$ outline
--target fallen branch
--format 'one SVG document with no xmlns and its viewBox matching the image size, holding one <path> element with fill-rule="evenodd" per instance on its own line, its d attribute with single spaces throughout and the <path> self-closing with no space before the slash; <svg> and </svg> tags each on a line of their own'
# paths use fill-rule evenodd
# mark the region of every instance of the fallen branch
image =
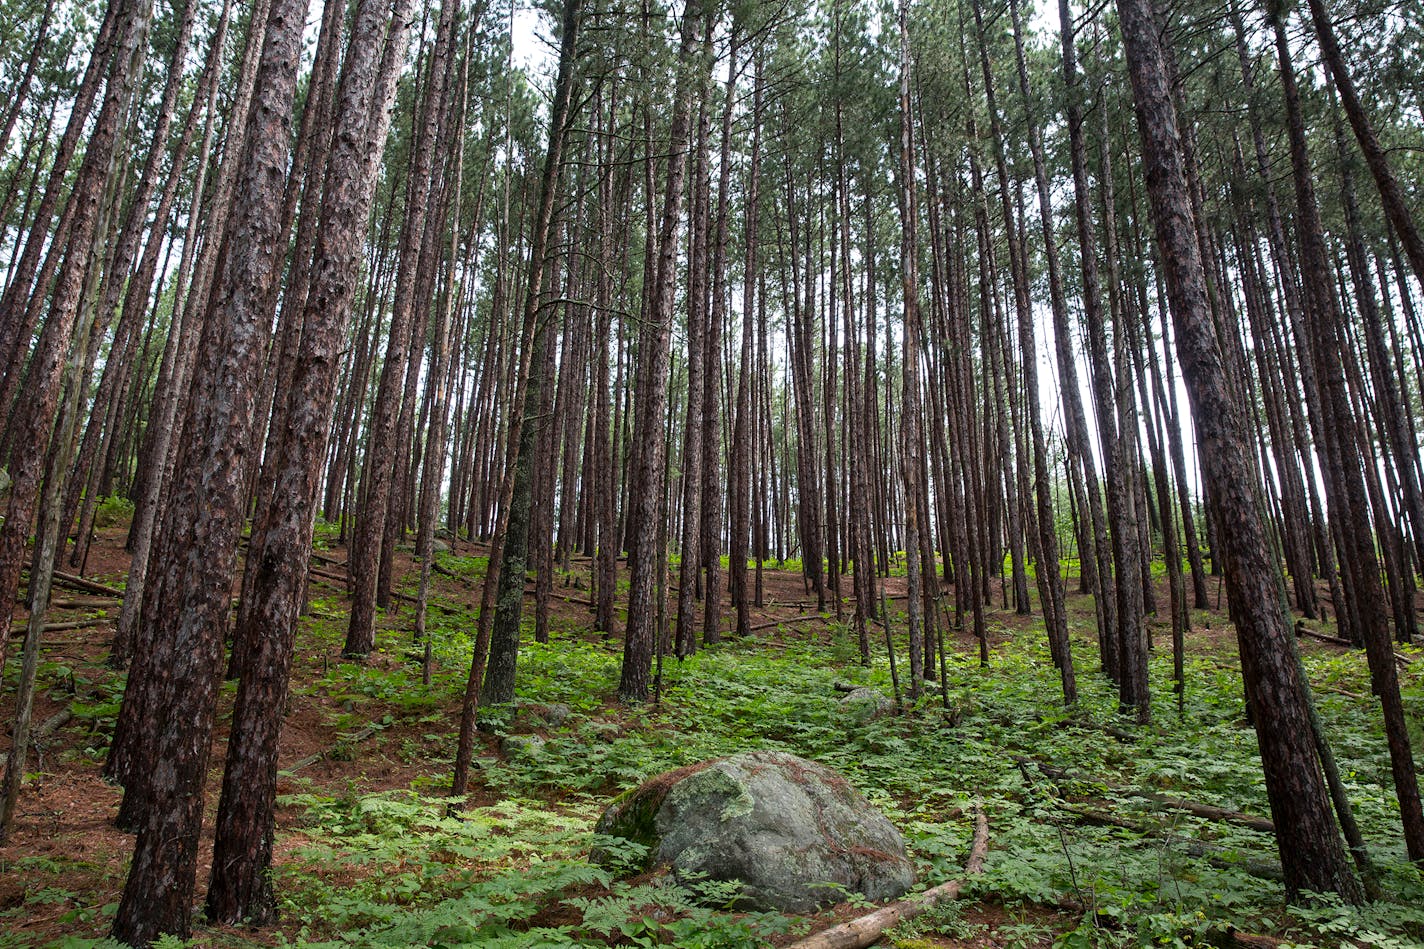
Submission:
<svg viewBox="0 0 1424 949">
<path fill-rule="evenodd" d="M 45 633 L 75 630 L 100 626 L 110 622 L 110 618 L 106 615 L 77 620 L 49 623 L 45 624 L 41 630 Z M 27 628 L 22 626 L 14 631 L 11 640 L 17 643 L 24 641 L 28 632 Z M 63 645 L 76 645 L 81 643 L 62 643 L 51 641 L 45 641 L 43 645 L 47 648 Z"/>
<path fill-rule="evenodd" d="M 1298 621 L 1296 625 L 1296 631 L 1298 635 L 1303 635 L 1313 639 L 1333 645 L 1352 648 L 1361 648 L 1350 640 L 1314 631 L 1305 626 L 1302 622 Z M 1396 651 L 1394 655 L 1396 663 L 1403 667 L 1407 667 L 1413 662 L 1413 658 Z"/>
<path fill-rule="evenodd" d="M 578 597 L 566 594 L 562 594 L 551 591 L 549 595 L 551 599 L 557 599 L 567 603 L 571 603 L 591 607 L 595 605 L 591 599 Z M 529 597 L 534 597 L 537 593 L 537 588 L 533 585 L 528 585 L 524 592 L 524 596 Z"/>
<path fill-rule="evenodd" d="M 1214 945 L 1225 946 L 1234 949 L 1273 949 L 1286 944 L 1286 940 L 1267 935 L 1242 932 L 1228 925 L 1224 930 L 1213 929 L 1207 933 L 1207 940 Z"/>
<path fill-rule="evenodd" d="M 327 758 L 335 747 L 341 745 L 353 745 L 365 740 L 384 728 L 383 724 L 372 723 L 355 733 L 348 739 L 339 740 L 333 748 L 307 756 L 278 772 L 283 776 L 290 776 L 304 768 Z"/>
<path fill-rule="evenodd" d="M 1350 640 L 1340 637 L 1315 631 L 1305 626 L 1303 622 L 1297 621 L 1296 628 L 1297 634 L 1330 644 L 1347 647 L 1356 646 Z"/>
<path fill-rule="evenodd" d="M 65 622 L 46 623 L 42 630 L 46 633 L 58 631 L 64 631 L 82 629 L 103 625 L 111 621 L 107 616 L 102 616 Z M 24 631 L 21 631 L 22 636 Z"/>
<path fill-rule="evenodd" d="M 1270 819 L 1227 809 L 1171 797 L 1154 792 L 1144 791 L 1127 791 L 1130 796 L 1151 800 L 1170 810 L 1182 811 L 1206 819 L 1234 824 L 1267 833 L 1275 833 L 1275 827 Z"/>
<path fill-rule="evenodd" d="M 1285 944 L 1285 940 L 1272 936 L 1242 932 L 1229 923 L 1210 927 L 1205 934 L 1205 944 L 1230 949 L 1274 949 Z M 1060 898 L 1054 902 L 1047 904 L 1065 913 L 1083 917 L 1097 914 L 1094 909 L 1075 899 L 1069 898 Z"/>
<path fill-rule="evenodd" d="M 55 571 L 52 578 L 56 584 L 69 586 L 82 591 L 121 599 L 124 595 L 123 591 L 76 575 Z"/>
<path fill-rule="evenodd" d="M 1156 836 L 1169 843 L 1181 844 L 1188 856 L 1205 859 L 1214 866 L 1225 869 L 1239 869 L 1254 877 L 1279 881 L 1283 878 L 1283 872 L 1279 864 L 1247 857 L 1232 859 L 1222 855 L 1222 849 L 1199 841 L 1163 831 L 1146 823 L 1119 816 L 1097 808 L 1077 806 L 1061 801 L 1055 801 L 1058 807 L 1075 816 L 1080 822 L 1092 825 L 1117 827 L 1145 836 Z"/>
<path fill-rule="evenodd" d="M 121 597 L 104 595 L 106 596 L 80 596 L 64 599 L 51 599 L 47 606 L 47 610 L 88 609 L 109 608 L 119 601 Z M 27 596 L 25 597 L 17 597 L 17 603 L 23 606 L 27 606 Z"/>
<path fill-rule="evenodd" d="M 438 610 L 450 615 L 461 615 L 464 610 L 447 605 L 428 598 L 427 603 L 427 609 Z M 394 599 L 413 604 L 418 603 L 418 597 L 398 591 L 392 590 L 390 595 Z"/>
<path fill-rule="evenodd" d="M 1119 794 L 1153 801 L 1166 809 L 1186 812 L 1205 819 L 1231 823 L 1267 833 L 1275 833 L 1274 824 L 1270 819 L 1237 811 L 1169 796 L 1162 793 L 1104 783 L 1105 788 Z M 1080 783 L 1093 784 L 1098 782 L 1075 775 L 1068 771 L 1050 766 L 1027 758 L 1019 759 L 1022 765 L 1032 764 L 1049 777 L 1059 781 L 1076 781 Z"/>
<path fill-rule="evenodd" d="M 881 908 L 873 912 L 792 944 L 788 949 L 864 949 L 878 940 L 886 930 L 905 920 L 917 917 L 939 903 L 957 898 L 963 886 L 963 880 L 953 880 L 917 895 Z M 981 809 L 977 809 L 971 851 L 965 866 L 965 876 L 981 874 L 988 847 L 988 822 Z"/>
<path fill-rule="evenodd" d="M 311 575 L 336 582 L 340 583 L 344 586 L 349 583 L 348 577 L 314 567 L 310 567 L 309 571 Z"/>
<path fill-rule="evenodd" d="M 753 633 L 781 626 L 817 620 L 825 620 L 829 617 L 819 613 L 813 613 L 784 619 L 780 619 L 760 624 L 750 627 L 749 632 Z"/>
<path fill-rule="evenodd" d="M 45 720 L 34 734 L 34 741 L 39 742 L 48 738 L 69 722 L 73 718 L 72 708 L 66 707 Z"/>
</svg>

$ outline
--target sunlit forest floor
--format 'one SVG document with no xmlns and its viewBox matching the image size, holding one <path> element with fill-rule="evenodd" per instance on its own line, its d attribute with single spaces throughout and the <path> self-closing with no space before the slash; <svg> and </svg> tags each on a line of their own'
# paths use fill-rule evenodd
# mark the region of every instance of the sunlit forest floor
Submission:
<svg viewBox="0 0 1424 949">
<path fill-rule="evenodd" d="M 746 750 L 776 747 L 839 769 L 906 834 L 924 887 L 961 875 L 978 807 L 988 817 L 990 848 L 984 875 L 967 879 L 962 898 L 886 934 L 892 946 L 1424 945 L 1424 878 L 1404 859 L 1386 752 L 1362 654 L 1310 638 L 1299 641 L 1334 748 L 1378 869 L 1381 900 L 1359 909 L 1326 900 L 1285 908 L 1273 838 L 1245 818 L 1269 816 L 1253 732 L 1244 718 L 1235 639 L 1222 611 L 1194 612 L 1181 714 L 1172 687 L 1165 583 L 1152 660 L 1153 724 L 1141 729 L 1118 716 L 1112 686 L 1098 673 L 1092 601 L 1071 595 L 1073 645 L 1083 699 L 1065 710 L 1039 621 L 998 608 L 989 615 L 990 664 L 982 668 L 969 630 L 947 634 L 947 682 L 903 714 L 862 722 L 846 712 L 837 684 L 866 685 L 893 694 L 882 631 L 874 664 L 863 668 L 849 623 L 815 615 L 797 572 L 768 568 L 753 637 L 664 662 L 658 702 L 630 710 L 614 700 L 622 645 L 591 630 L 587 561 L 576 559 L 555 587 L 551 643 L 540 646 L 527 631 L 517 674 L 520 703 L 567 704 L 570 716 L 558 726 L 510 708 L 487 709 L 472 794 L 454 809 L 446 795 L 485 559 L 482 548 L 463 543 L 439 556 L 429 623 L 433 642 L 432 683 L 422 684 L 423 647 L 412 640 L 413 606 L 401 599 L 383 616 L 377 651 L 365 665 L 340 659 L 349 603 L 341 581 L 346 554 L 324 529 L 298 648 L 283 744 L 274 883 L 283 912 L 277 929 L 199 928 L 197 945 L 650 946 L 726 947 L 780 945 L 867 911 L 863 903 L 845 901 L 812 918 L 728 912 L 660 873 L 621 878 L 588 861 L 595 819 L 615 794 L 672 767 Z M 121 795 L 99 778 L 124 680 L 104 664 L 118 601 L 64 589 L 49 621 L 77 625 L 47 634 L 35 719 L 50 729 L 30 770 L 11 842 L 0 851 L 0 946 L 91 945 L 104 938 L 121 891 L 132 839 L 111 826 Z M 1416 749 L 1424 743 L 1424 663 L 1417 648 L 1400 647 L 1401 679 Z M 117 590 L 124 583 L 123 524 L 106 527 L 85 575 Z M 211 762 L 208 813 L 216 810 L 232 685 L 228 685 Z M 414 594 L 417 573 L 403 551 L 400 592 Z M 12 661 L 0 715 L 13 716 Z M 1227 818 L 1197 816 L 1183 804 L 1228 810 Z"/>
</svg>

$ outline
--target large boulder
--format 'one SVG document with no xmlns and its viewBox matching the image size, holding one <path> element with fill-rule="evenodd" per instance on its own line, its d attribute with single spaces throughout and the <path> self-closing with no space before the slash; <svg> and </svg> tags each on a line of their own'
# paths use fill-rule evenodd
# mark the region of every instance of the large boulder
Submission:
<svg viewBox="0 0 1424 949">
<path fill-rule="evenodd" d="M 801 913 L 841 900 L 845 893 L 857 893 L 874 901 L 896 897 L 907 891 L 915 879 L 901 833 L 841 776 L 819 764 L 786 753 L 761 751 L 710 761 L 663 774 L 615 800 L 596 824 L 597 833 L 631 840 L 648 847 L 648 866 L 668 865 L 679 880 L 741 881 L 743 887 L 738 907 Z"/>
</svg>

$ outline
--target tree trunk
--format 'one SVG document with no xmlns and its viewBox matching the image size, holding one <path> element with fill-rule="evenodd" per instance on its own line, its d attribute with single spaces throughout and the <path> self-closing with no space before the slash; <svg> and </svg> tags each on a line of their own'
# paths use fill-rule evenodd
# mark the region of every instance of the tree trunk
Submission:
<svg viewBox="0 0 1424 949">
<path fill-rule="evenodd" d="M 646 391 L 638 392 L 643 409 L 633 435 L 638 448 L 637 466 L 630 473 L 631 522 L 634 530 L 625 643 L 618 693 L 624 703 L 641 702 L 648 698 L 656 628 L 654 601 L 656 575 L 658 512 L 666 477 L 663 431 L 667 399 L 669 350 L 683 191 L 694 90 L 701 87 L 704 73 L 710 68 L 710 25 L 703 24 L 713 16 L 701 0 L 688 0 L 681 19 L 677 82 L 669 137 L 670 148 L 657 245 L 657 268 L 650 309 L 640 349 L 647 345 Z M 704 29 L 708 39 L 699 39 L 699 27 Z"/>
<path fill-rule="evenodd" d="M 256 89 L 256 104 L 246 136 L 242 176 L 223 269 L 209 310 L 182 455 L 158 544 L 159 572 L 152 587 L 154 652 L 143 728 L 150 736 L 140 760 L 149 777 L 143 788 L 142 820 L 128 878 L 114 923 L 114 937 L 131 945 L 146 945 L 162 934 L 189 937 L 210 738 L 243 514 L 245 455 L 253 426 L 254 390 L 270 315 L 262 311 L 278 267 L 275 239 L 290 147 L 290 121 L 307 0 L 275 0 L 265 34 Z"/>
<path fill-rule="evenodd" d="M 242 660 L 217 820 L 212 877 L 206 900 L 208 918 L 218 922 L 266 925 L 276 920 L 276 904 L 270 879 L 278 746 L 287 697 L 297 619 L 302 611 L 322 467 L 330 431 L 335 384 L 356 287 L 358 265 L 383 149 L 369 144 L 385 142 L 399 68 L 404 58 L 412 0 L 403 0 L 389 13 L 384 2 L 369 0 L 358 9 L 344 63 L 334 130 L 309 291 L 303 311 L 301 341 L 294 358 L 282 417 L 274 420 L 280 431 L 270 471 L 275 489 L 258 498 L 234 637 Z"/>
<path fill-rule="evenodd" d="M 761 60 L 757 59 L 753 93 L 751 150 L 746 187 L 744 231 L 746 235 L 742 304 L 742 321 L 734 420 L 731 443 L 729 518 L 730 522 L 729 559 L 729 588 L 736 616 L 735 632 L 739 637 L 750 635 L 750 607 L 747 584 L 747 560 L 752 503 L 751 460 L 752 444 L 760 427 L 754 423 L 751 393 L 755 328 L 755 281 L 752 276 L 758 272 L 757 246 L 759 186 L 760 182 L 762 83 Z"/>
<path fill-rule="evenodd" d="M 1252 478 L 1239 408 L 1231 401 L 1208 302 L 1179 143 L 1176 119 L 1149 0 L 1117 0 L 1135 101 L 1151 210 L 1164 264 L 1178 352 L 1191 397 L 1203 468 L 1218 523 L 1232 526 L 1218 539 L 1256 732 L 1287 890 L 1292 899 L 1302 891 L 1337 892 L 1349 901 L 1360 899 L 1359 885 L 1346 862 L 1318 764 L 1290 624 L 1282 608 L 1274 566 L 1261 521 L 1258 494 Z"/>
<path fill-rule="evenodd" d="M 513 406 L 521 406 L 532 370 L 544 268 L 562 167 L 564 142 L 569 128 L 582 0 L 566 0 L 563 8 L 560 54 L 549 134 L 530 249 L 518 364 L 514 367 L 517 381 Z M 452 782 L 452 795 L 464 794 L 473 753 L 476 722 L 480 705 L 480 693 L 491 656 L 491 632 L 504 545 L 515 487 L 517 449 L 522 439 L 523 415 L 517 408 L 509 414 L 506 442 L 508 461 L 500 482 L 499 517 L 491 543 L 471 666 L 462 701 L 460 730 Z"/>
<path fill-rule="evenodd" d="M 64 366 L 78 316 L 106 187 L 121 140 L 146 45 L 152 0 L 113 0 L 120 10 L 116 15 L 112 68 L 105 86 L 103 103 L 90 136 L 67 208 L 71 216 L 64 256 L 49 303 L 47 317 L 27 370 L 25 386 L 8 426 L 16 451 L 8 464 L 11 484 L 3 525 L 0 529 L 0 671 L 4 667 L 25 548 L 38 505 L 47 445 L 54 427 Z M 35 305 L 45 295 L 42 282 L 30 304 Z M 17 279 L 11 290 L 25 282 Z"/>
</svg>

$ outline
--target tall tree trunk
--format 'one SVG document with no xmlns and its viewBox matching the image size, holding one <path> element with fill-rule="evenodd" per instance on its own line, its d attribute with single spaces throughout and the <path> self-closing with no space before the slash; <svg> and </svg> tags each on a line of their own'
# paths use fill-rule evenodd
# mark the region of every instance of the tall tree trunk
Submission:
<svg viewBox="0 0 1424 949">
<path fill-rule="evenodd" d="M 397 76 L 404 57 L 413 0 L 400 0 L 389 13 L 385 2 L 369 0 L 359 8 L 344 64 L 323 196 L 319 234 L 311 266 L 312 277 L 301 320 L 302 332 L 281 417 L 273 421 L 281 428 L 270 470 L 275 489 L 259 497 L 243 580 L 243 593 L 234 633 L 241 664 L 215 836 L 212 877 L 206 900 L 207 914 L 213 921 L 267 925 L 276 919 L 276 904 L 270 877 L 279 738 L 287 699 L 296 625 L 303 606 L 322 466 L 330 430 L 336 377 L 356 289 L 359 260 L 382 153 L 389 123 Z M 446 0 L 442 8 L 453 8 L 456 0 Z"/>
<path fill-rule="evenodd" d="M 275 240 L 290 148 L 290 122 L 307 0 L 274 0 L 261 54 L 255 104 L 244 148 L 243 171 L 223 268 L 208 313 L 181 460 L 157 546 L 160 571 L 151 587 L 154 652 L 143 727 L 147 733 L 142 818 L 127 883 L 114 921 L 114 937 L 131 945 L 146 945 L 162 934 L 189 937 L 211 729 L 216 708 L 218 680 L 244 511 L 244 457 L 253 425 L 254 389 L 271 314 L 262 311 L 280 265 Z"/>
<path fill-rule="evenodd" d="M 759 444 L 759 424 L 754 422 L 752 401 L 753 345 L 755 337 L 755 312 L 759 210 L 762 96 L 763 92 L 761 59 L 756 59 L 752 112 L 752 138 L 746 185 L 744 232 L 746 236 L 742 302 L 742 321 L 733 428 L 731 442 L 729 517 L 730 521 L 729 556 L 729 588 L 736 616 L 735 631 L 738 636 L 750 635 L 750 606 L 747 583 L 747 559 L 753 500 L 752 494 L 751 455 L 754 441 Z M 758 557 L 762 556 L 764 545 L 757 545 Z"/>
<path fill-rule="evenodd" d="M 692 169 L 687 301 L 687 398 L 683 440 L 681 497 L 682 515 L 675 637 L 675 649 L 680 659 L 696 650 L 696 601 L 702 545 L 700 537 L 704 448 L 705 378 L 707 325 L 710 320 L 708 269 L 708 244 L 710 237 L 710 186 L 707 154 L 710 120 L 708 97 L 710 73 L 699 91 L 699 107 Z"/>
<path fill-rule="evenodd" d="M 728 271 L 729 215 L 732 162 L 732 124 L 739 70 L 738 59 L 740 32 L 734 20 L 729 50 L 729 67 L 722 117 L 718 190 L 712 242 L 712 303 L 705 335 L 702 451 L 701 560 L 705 573 L 703 619 L 703 639 L 710 642 L 720 637 L 722 609 L 721 553 L 723 549 L 722 420 L 723 334 L 728 315 Z"/>
<path fill-rule="evenodd" d="M 1338 522 L 1346 544 L 1341 562 L 1350 577 L 1374 691 L 1380 700 L 1407 849 L 1411 860 L 1424 861 L 1424 818 L 1388 628 L 1389 612 L 1381 582 L 1361 465 L 1374 463 L 1371 451 L 1357 443 L 1358 427 L 1349 403 L 1341 355 L 1347 344 L 1338 302 L 1329 280 L 1330 271 L 1314 189 L 1313 176 L 1283 15 L 1271 17 L 1280 65 L 1297 201 L 1298 234 L 1312 348 L 1324 416 L 1335 437 L 1333 451 L 1327 449 L 1325 485 L 1329 494 L 1332 521 Z"/>
<path fill-rule="evenodd" d="M 48 306 L 46 321 L 27 370 L 25 388 L 7 427 L 14 434 L 10 444 L 20 447 L 8 464 L 11 483 L 3 525 L 0 529 L 0 670 L 4 667 L 25 550 L 38 505 L 46 453 L 40 446 L 48 445 L 54 426 L 64 367 L 78 317 L 106 187 L 124 132 L 125 122 L 145 50 L 152 0 L 113 0 L 118 8 L 112 61 L 104 91 L 104 98 L 69 200 L 70 222 L 64 256 Z M 35 305 L 44 295 L 43 284 L 37 287 Z"/>
<path fill-rule="evenodd" d="M 1131 489 L 1124 482 L 1132 464 L 1120 451 L 1116 387 L 1108 356 L 1088 177 L 1085 135 L 1080 115 L 1075 115 L 1077 103 L 1070 92 L 1069 134 L 1083 289 L 1083 309 L 1088 332 L 1089 354 L 1098 434 L 1104 461 L 1113 574 L 1103 577 L 1105 597 L 1109 581 L 1115 591 L 1116 623 L 1107 633 L 1116 644 L 1116 654 L 1110 646 L 1106 653 L 1109 674 L 1117 679 L 1122 708 L 1134 712 L 1138 721 L 1145 724 L 1150 717 L 1146 646 L 1143 629 L 1135 514 Z M 1065 72 L 1072 43 L 1070 22 L 1063 21 Z"/>
<path fill-rule="evenodd" d="M 1209 500 L 1220 524 L 1232 525 L 1219 539 L 1244 672 L 1287 889 L 1292 899 L 1302 891 L 1337 892 L 1350 901 L 1360 899 L 1359 885 L 1346 861 L 1317 759 L 1299 663 L 1294 654 L 1293 631 L 1283 609 L 1273 559 L 1266 540 L 1239 407 L 1230 399 L 1208 301 L 1177 131 L 1177 121 L 1149 0 L 1117 0 L 1136 108 L 1151 209 L 1166 276 L 1178 352 L 1191 399 Z"/>
<path fill-rule="evenodd" d="M 467 679 L 462 702 L 461 721 L 451 791 L 456 796 L 465 793 L 473 753 L 475 728 L 480 704 L 480 696 L 491 655 L 491 633 L 505 540 L 516 484 L 517 454 L 523 430 L 522 395 L 529 384 L 540 315 L 539 309 L 544 268 L 563 163 L 563 149 L 570 123 L 582 0 L 564 0 L 560 52 L 549 135 L 532 233 L 518 361 L 514 367 L 517 382 L 505 439 L 508 461 L 500 481 L 499 517 L 491 543 L 470 673 Z"/>
<path fill-rule="evenodd" d="M 399 451 L 398 423 L 412 350 L 424 348 L 424 336 L 415 330 L 423 325 L 430 298 L 423 280 L 430 265 L 424 253 L 435 245 L 433 232 L 427 237 L 430 198 L 435 182 L 435 151 L 440 139 L 449 76 L 445 65 L 452 54 L 453 37 L 441 35 L 430 58 L 417 140 L 411 158 L 405 217 L 400 238 L 400 262 L 384 363 L 371 417 L 365 470 L 349 557 L 352 609 L 343 655 L 354 658 L 364 658 L 375 646 L 375 610 L 378 604 L 378 586 L 387 539 L 385 529 L 395 487 Z"/>
<path fill-rule="evenodd" d="M 919 305 L 918 252 L 918 204 L 910 88 L 911 58 L 906 3 L 902 0 L 897 11 L 900 49 L 899 74 L 899 179 L 897 188 L 902 234 L 900 260 L 904 314 L 904 346 L 902 360 L 902 408 L 899 459 L 905 494 L 905 549 L 908 587 L 907 618 L 910 658 L 910 697 L 913 702 L 920 697 L 924 680 L 921 558 L 919 508 L 921 490 L 919 460 L 922 450 L 920 396 L 920 337 L 922 333 Z"/>
<path fill-rule="evenodd" d="M 703 86 L 703 75 L 710 67 L 711 26 L 703 24 L 713 16 L 702 0 L 688 0 L 682 14 L 677 80 L 670 129 L 667 173 L 658 232 L 656 278 L 650 300 L 651 306 L 640 348 L 647 347 L 646 391 L 638 392 L 643 408 L 633 436 L 639 447 L 636 467 L 630 473 L 631 520 L 635 534 L 632 550 L 627 626 L 618 694 L 622 702 L 642 702 L 648 698 L 656 628 L 654 598 L 659 550 L 656 543 L 659 520 L 658 512 L 666 477 L 663 431 L 667 402 L 669 350 L 682 203 L 694 90 Z"/>
<path fill-rule="evenodd" d="M 595 402 L 593 424 L 594 514 L 597 530 L 595 562 L 595 628 L 607 636 L 613 632 L 617 558 L 619 550 L 615 503 L 616 497 L 613 436 L 616 432 L 610 430 L 610 389 L 610 335 L 612 331 L 612 273 L 616 217 L 614 192 L 613 161 L 618 97 L 610 92 L 605 136 L 606 143 L 599 176 L 598 225 L 598 261 L 596 291 L 595 345 L 591 397 Z M 602 124 L 604 112 L 597 110 L 597 121 Z M 621 347 L 618 356 L 621 368 Z"/>
<path fill-rule="evenodd" d="M 1061 395 L 1064 403 L 1066 443 L 1073 470 L 1069 484 L 1077 484 L 1080 469 L 1087 517 L 1081 518 L 1080 539 L 1080 557 L 1085 585 L 1093 595 L 1100 647 L 1105 666 L 1111 674 L 1114 670 L 1106 651 L 1117 636 L 1118 625 L 1111 549 L 1098 479 L 1091 454 L 1085 412 L 1077 379 L 1077 362 L 1066 303 L 1053 309 L 1055 342 Z M 1062 71 L 1067 89 L 1065 111 L 1070 129 L 1077 129 L 1080 156 L 1082 131 L 1082 96 L 1071 11 L 1066 0 L 1059 1 Z"/>
<path fill-rule="evenodd" d="M 117 242 L 110 265 L 106 266 L 92 332 L 96 337 L 103 337 L 125 290 L 126 277 L 132 308 L 126 306 L 112 341 L 90 419 L 69 480 L 61 523 L 62 534 L 72 525 L 79 503 L 80 490 L 90 481 L 102 433 L 112 433 L 113 422 L 106 423 L 110 407 L 119 403 L 115 392 L 118 378 L 126 372 L 138 339 L 137 326 L 147 308 L 148 294 L 163 237 L 162 226 L 146 227 L 151 197 L 160 177 L 160 162 L 168 150 L 168 137 L 178 96 L 184 83 L 184 64 L 192 34 L 197 5 L 187 1 L 183 8 L 149 149 L 129 202 L 129 210 L 116 234 Z M 197 95 L 189 114 L 179 146 L 174 152 L 154 220 L 159 225 L 166 222 L 196 124 L 202 96 Z M 97 500 L 92 489 L 86 495 L 86 516 L 81 524 L 71 565 L 80 567 Z M 145 273 L 130 275 L 144 232 L 150 233 L 144 259 Z M 84 389 L 88 390 L 87 382 L 98 347 L 92 343 L 88 347 L 89 364 L 83 367 Z"/>
<path fill-rule="evenodd" d="M 1416 279 L 1424 286 L 1424 241 L 1411 213 L 1408 201 L 1389 162 L 1387 153 L 1378 139 L 1345 62 L 1325 0 L 1307 0 L 1313 26 L 1323 57 L 1359 146 L 1377 186 L 1387 219 L 1403 245 Z"/>
</svg>

